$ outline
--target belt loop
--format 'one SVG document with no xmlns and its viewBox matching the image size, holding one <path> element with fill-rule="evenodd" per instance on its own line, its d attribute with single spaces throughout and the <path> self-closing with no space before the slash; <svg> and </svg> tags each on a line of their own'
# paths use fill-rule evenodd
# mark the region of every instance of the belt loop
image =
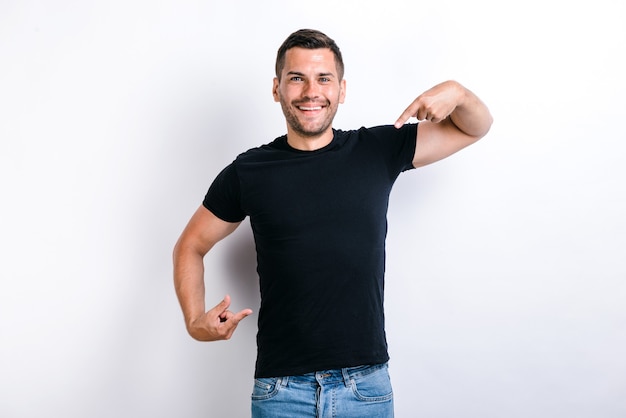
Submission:
<svg viewBox="0 0 626 418">
<path fill-rule="evenodd" d="M 289 378 L 290 377 L 287 376 L 279 378 L 277 383 L 283 387 L 286 387 L 288 383 Z"/>
<path fill-rule="evenodd" d="M 350 370 L 347 368 L 342 368 L 341 370 L 342 372 L 344 384 L 346 387 L 350 387 L 351 385 L 351 377 L 348 370 Z"/>
</svg>

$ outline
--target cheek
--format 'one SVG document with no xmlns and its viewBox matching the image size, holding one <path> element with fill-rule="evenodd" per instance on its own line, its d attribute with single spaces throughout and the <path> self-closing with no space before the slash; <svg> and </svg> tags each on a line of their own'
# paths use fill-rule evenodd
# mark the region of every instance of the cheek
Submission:
<svg viewBox="0 0 626 418">
<path fill-rule="evenodd" d="M 276 88 L 274 96 L 276 101 L 282 101 L 286 103 L 291 102 L 296 96 L 297 98 L 297 92 L 292 88 L 287 87 L 283 86 L 282 88 L 280 87 Z"/>
</svg>

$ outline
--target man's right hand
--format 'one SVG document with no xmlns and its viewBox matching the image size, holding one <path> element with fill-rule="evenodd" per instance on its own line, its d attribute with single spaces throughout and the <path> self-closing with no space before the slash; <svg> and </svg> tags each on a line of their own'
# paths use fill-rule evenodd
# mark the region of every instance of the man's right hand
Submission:
<svg viewBox="0 0 626 418">
<path fill-rule="evenodd" d="M 245 309 L 237 313 L 234 313 L 228 310 L 231 302 L 229 295 L 226 295 L 220 303 L 210 310 L 189 323 L 187 327 L 189 334 L 195 339 L 201 341 L 210 341 L 227 340 L 231 338 L 240 321 L 252 313 L 252 309 Z"/>
</svg>

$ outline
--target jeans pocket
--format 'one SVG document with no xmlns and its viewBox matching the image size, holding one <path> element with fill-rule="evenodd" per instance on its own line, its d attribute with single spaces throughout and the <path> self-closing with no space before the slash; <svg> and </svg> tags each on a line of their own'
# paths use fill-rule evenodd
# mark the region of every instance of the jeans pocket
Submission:
<svg viewBox="0 0 626 418">
<path fill-rule="evenodd" d="M 277 395 L 280 389 L 281 385 L 281 378 L 255 378 L 254 381 L 253 391 L 251 397 L 253 401 L 257 401 L 270 399 Z"/>
<path fill-rule="evenodd" d="M 357 399 L 366 402 L 385 402 L 390 401 L 393 397 L 393 393 L 391 383 L 388 372 L 386 368 L 381 368 L 375 372 L 361 377 L 352 379 L 351 382 L 353 392 Z"/>
</svg>

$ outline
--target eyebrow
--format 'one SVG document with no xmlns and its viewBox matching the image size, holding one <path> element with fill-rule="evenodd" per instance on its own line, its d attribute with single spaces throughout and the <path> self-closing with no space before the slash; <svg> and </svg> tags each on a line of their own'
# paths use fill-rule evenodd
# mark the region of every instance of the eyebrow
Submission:
<svg viewBox="0 0 626 418">
<path fill-rule="evenodd" d="M 285 75 L 288 75 L 305 76 L 305 74 L 297 71 L 290 71 Z M 321 77 L 326 77 L 330 76 L 335 77 L 335 75 L 331 72 L 327 72 L 325 73 L 321 73 L 317 74 L 318 77 L 323 76 Z"/>
</svg>

